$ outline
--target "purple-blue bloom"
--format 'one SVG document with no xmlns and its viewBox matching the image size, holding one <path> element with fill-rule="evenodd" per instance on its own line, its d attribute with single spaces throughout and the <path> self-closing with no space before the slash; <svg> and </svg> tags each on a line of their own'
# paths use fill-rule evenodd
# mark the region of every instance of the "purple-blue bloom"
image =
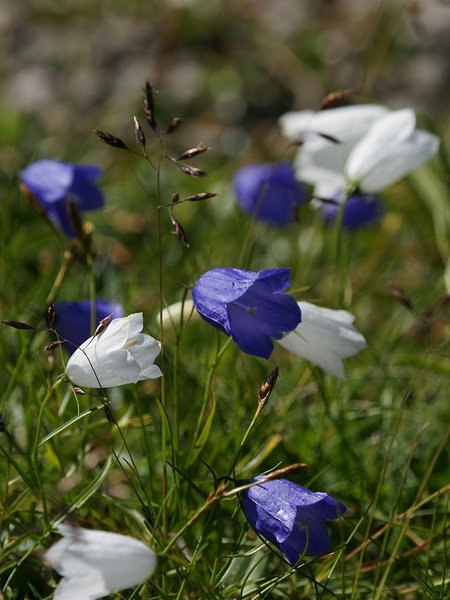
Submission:
<svg viewBox="0 0 450 600">
<path fill-rule="evenodd" d="M 347 509 L 343 504 L 324 492 L 313 492 L 287 479 L 273 479 L 246 489 L 243 493 L 241 503 L 244 513 L 252 528 L 259 534 L 271 542 L 282 551 L 290 563 L 294 565 L 302 554 L 313 556 L 318 556 L 329 552 L 329 538 L 327 529 L 323 522 L 327 520 L 336 520 L 345 513 Z M 265 478 L 260 475 L 247 483 L 251 483 Z"/>
<path fill-rule="evenodd" d="M 301 312 L 295 299 L 290 295 L 283 293 L 290 285 L 290 270 L 286 268 L 267 269 L 260 272 L 254 272 L 232 268 L 216 268 L 205 273 L 199 278 L 192 292 L 194 305 L 199 314 L 208 322 L 231 337 L 242 351 L 268 359 L 273 350 L 273 339 L 280 339 L 297 327 L 301 320 Z"/>
<path fill-rule="evenodd" d="M 69 237 L 76 236 L 67 211 L 66 200 L 70 199 L 80 211 L 98 209 L 104 205 L 104 197 L 94 181 L 101 175 L 101 168 L 93 165 L 82 165 L 52 160 L 40 160 L 31 164 L 20 173 L 20 180 L 33 195 L 45 211 L 48 217 Z"/>
<path fill-rule="evenodd" d="M 283 226 L 294 221 L 297 206 L 305 201 L 306 195 L 303 186 L 296 180 L 294 170 L 290 164 L 285 162 L 277 164 L 252 164 L 242 167 L 236 174 L 234 180 L 234 187 L 237 200 L 242 209 L 262 221 L 274 226 Z"/>
<path fill-rule="evenodd" d="M 357 194 L 349 197 L 345 203 L 342 220 L 342 226 L 347 229 L 358 229 L 376 221 L 381 217 L 381 202 L 379 196 L 364 194 Z M 335 222 L 339 209 L 339 203 L 330 202 L 322 203 L 322 213 L 324 220 L 327 225 L 331 225 Z"/>
<path fill-rule="evenodd" d="M 62 302 L 55 305 L 56 314 L 55 321 L 55 327 L 62 339 L 67 340 L 63 345 L 67 351 L 71 354 L 85 341 L 92 335 L 91 330 L 91 304 L 89 299 L 84 301 Z M 96 324 L 111 314 L 113 319 L 122 317 L 124 311 L 122 305 L 101 299 L 96 299 Z"/>
</svg>

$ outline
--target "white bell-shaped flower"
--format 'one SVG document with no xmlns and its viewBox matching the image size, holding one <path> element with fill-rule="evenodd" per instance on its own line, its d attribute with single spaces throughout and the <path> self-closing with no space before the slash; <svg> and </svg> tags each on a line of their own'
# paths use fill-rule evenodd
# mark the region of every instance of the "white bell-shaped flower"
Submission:
<svg viewBox="0 0 450 600">
<path fill-rule="evenodd" d="M 141 333 L 143 326 L 143 313 L 136 313 L 125 317 L 112 320 L 104 331 L 87 339 L 74 353 L 66 365 L 66 373 L 72 382 L 77 385 L 95 388 L 107 388 L 136 382 L 147 379 L 155 379 L 162 375 L 159 367 L 153 364 L 160 351 L 161 343 L 149 335 Z"/>
<path fill-rule="evenodd" d="M 63 576 L 55 591 L 54 600 L 95 600 L 118 590 L 129 588 L 144 582 L 155 570 L 157 560 L 154 551 L 143 542 L 128 536 L 110 532 L 78 528 L 67 525 L 60 525 L 56 528 L 63 537 L 47 551 L 44 557 L 47 562 Z"/>
<path fill-rule="evenodd" d="M 287 350 L 311 362 L 320 367 L 325 371 L 339 378 L 343 378 L 345 374 L 342 359 L 349 357 L 367 347 L 367 343 L 363 335 L 353 326 L 354 316 L 345 310 L 335 310 L 321 307 L 302 301 L 299 304 L 302 314 L 302 321 L 296 329 L 277 342 Z"/>
<path fill-rule="evenodd" d="M 279 118 L 283 134 L 292 139 L 303 139 L 304 143 L 299 150 L 295 160 L 296 174 L 299 179 L 315 186 L 314 192 L 316 197 L 337 198 L 342 195 L 347 186 L 358 187 L 361 191 L 371 193 L 383 190 L 426 162 L 438 151 L 439 139 L 429 132 L 416 128 L 416 118 L 414 112 L 410 109 L 390 111 L 384 107 L 376 105 L 355 105 L 326 110 L 315 113 L 308 111 L 288 113 Z"/>
<path fill-rule="evenodd" d="M 372 192 L 379 191 L 400 180 L 406 175 L 426 162 L 437 152 L 439 144 L 438 138 L 429 132 L 415 128 L 416 124 L 416 118 L 414 112 L 408 108 L 391 112 L 385 115 L 377 121 L 373 125 L 354 147 L 346 163 L 345 170 L 347 179 L 365 192 Z"/>
<path fill-rule="evenodd" d="M 310 111 L 288 112 L 281 117 L 279 121 L 283 134 L 288 138 L 304 142 L 298 151 L 295 161 L 296 172 L 298 179 L 315 186 L 315 196 L 320 197 L 332 198 L 340 190 L 344 190 L 346 183 L 344 168 L 347 160 L 354 146 L 375 122 L 381 117 L 388 112 L 387 108 L 380 105 L 365 104 L 363 105 L 347 106 L 315 112 Z"/>
</svg>

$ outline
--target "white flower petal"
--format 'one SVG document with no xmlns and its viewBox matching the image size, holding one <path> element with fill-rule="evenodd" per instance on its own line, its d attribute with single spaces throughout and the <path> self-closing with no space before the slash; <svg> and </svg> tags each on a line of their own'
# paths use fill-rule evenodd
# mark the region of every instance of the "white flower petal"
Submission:
<svg viewBox="0 0 450 600">
<path fill-rule="evenodd" d="M 284 114 L 280 117 L 279 122 L 283 135 L 293 140 L 302 139 L 309 130 L 312 118 L 315 113 L 309 110 L 302 111 L 292 111 Z"/>
<path fill-rule="evenodd" d="M 385 188 L 395 183 L 412 171 L 424 164 L 433 156 L 437 153 L 439 145 L 439 138 L 427 131 L 421 130 L 416 130 L 409 138 L 386 152 L 382 160 L 363 180 L 360 184 L 362 190 L 368 192 L 375 192 Z"/>
<path fill-rule="evenodd" d="M 298 302 L 302 312 L 302 321 L 297 328 L 279 341 L 282 346 L 293 353 L 306 359 L 317 365 L 326 371 L 340 378 L 344 377 L 344 369 L 342 359 L 354 355 L 368 345 L 364 337 L 353 325 L 354 317 L 350 312 L 342 310 L 335 310 L 319 307 L 307 302 Z"/>
<path fill-rule="evenodd" d="M 177 327 L 181 322 L 182 316 L 185 323 L 189 319 L 196 318 L 200 319 L 200 315 L 194 310 L 193 300 L 187 299 L 183 302 L 177 302 L 163 309 L 162 314 L 163 327 L 166 328 Z"/>
<path fill-rule="evenodd" d="M 140 333 L 143 326 L 143 317 L 141 312 L 126 317 L 113 320 L 104 332 L 99 335 L 90 338 L 75 351 L 66 366 L 66 373 L 75 385 L 97 388 L 101 387 L 105 388 L 132 383 L 149 378 L 160 377 L 161 371 L 157 368 L 153 368 L 153 362 L 160 352 L 160 343 L 151 336 Z"/>
<path fill-rule="evenodd" d="M 403 109 L 388 113 L 374 123 L 369 130 L 354 147 L 348 159 L 345 171 L 348 178 L 351 182 L 359 183 L 381 163 L 392 148 L 395 148 L 411 136 L 414 130 L 416 121 L 414 112 L 409 109 Z"/>
<path fill-rule="evenodd" d="M 294 165 L 297 178 L 302 181 L 314 185 L 327 186 L 328 189 L 344 189 L 346 182 L 344 174 L 344 167 L 351 149 L 345 143 L 339 144 L 334 144 L 322 138 L 315 137 L 309 140 L 300 148 L 296 156 Z"/>
<path fill-rule="evenodd" d="M 131 338 L 137 337 L 142 330 L 144 325 L 143 320 L 143 313 L 134 313 L 128 316 L 128 324 L 129 328 L 128 333 L 128 337 Z"/>
<path fill-rule="evenodd" d="M 380 105 L 362 104 L 335 108 L 319 111 L 315 113 L 308 111 L 293 112 L 287 113 L 280 118 L 280 123 L 284 135 L 292 139 L 309 138 L 310 134 L 316 137 L 318 133 L 332 136 L 343 142 L 353 142 L 361 137 L 374 122 L 389 110 Z"/>
<path fill-rule="evenodd" d="M 129 588 L 145 581 L 153 572 L 156 566 L 156 555 L 146 544 L 131 537 L 109 532 L 76 528 L 66 525 L 59 525 L 58 530 L 64 537 L 48 550 L 45 556 L 46 560 L 64 577 L 58 585 L 55 595 L 55 599 L 62 600 L 95 600 L 116 590 Z"/>
</svg>

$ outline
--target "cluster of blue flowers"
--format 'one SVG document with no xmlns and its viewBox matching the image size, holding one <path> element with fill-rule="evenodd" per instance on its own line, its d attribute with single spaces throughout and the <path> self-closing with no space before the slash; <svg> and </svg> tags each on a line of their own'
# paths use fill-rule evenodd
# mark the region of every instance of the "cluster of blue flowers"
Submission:
<svg viewBox="0 0 450 600">
<path fill-rule="evenodd" d="M 307 195 L 305 187 L 297 181 L 293 167 L 288 163 L 277 164 L 250 164 L 243 167 L 235 174 L 234 187 L 237 201 L 243 210 L 266 224 L 276 227 L 282 227 L 294 222 L 297 218 L 298 208 L 307 203 Z M 359 193 L 350 195 L 345 201 L 343 208 L 342 225 L 345 229 L 352 230 L 372 224 L 381 218 L 382 214 L 380 197 L 376 195 Z M 341 204 L 339 196 L 320 199 L 320 207 L 323 220 L 326 225 L 332 225 L 336 220 Z"/>
</svg>

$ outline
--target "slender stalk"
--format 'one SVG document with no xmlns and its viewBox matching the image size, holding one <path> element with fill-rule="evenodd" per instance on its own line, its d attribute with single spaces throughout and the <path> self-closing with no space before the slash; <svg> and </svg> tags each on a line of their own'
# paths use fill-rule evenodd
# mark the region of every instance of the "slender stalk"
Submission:
<svg viewBox="0 0 450 600">
<path fill-rule="evenodd" d="M 96 287 L 94 265 L 94 261 L 93 257 L 91 253 L 86 255 L 87 266 L 88 264 L 89 280 L 90 306 L 90 327 L 91 335 L 93 335 L 96 329 L 97 324 L 96 305 Z"/>
<path fill-rule="evenodd" d="M 206 379 L 202 404 L 196 426 L 193 438 L 193 441 L 188 458 L 187 464 L 191 465 L 193 461 L 192 455 L 195 454 L 195 448 L 200 435 L 201 430 L 204 423 L 204 418 L 208 407 L 212 383 L 216 368 L 224 354 L 231 344 L 232 339 L 228 338 L 221 348 L 217 347 L 216 354 L 209 368 Z"/>
<path fill-rule="evenodd" d="M 44 414 L 47 403 L 52 397 L 54 392 L 65 380 L 65 375 L 57 379 L 49 389 L 41 404 L 36 425 L 36 429 L 35 436 L 31 458 L 32 465 L 34 470 L 34 474 L 36 479 L 40 496 L 42 502 L 44 522 L 48 528 L 50 524 L 49 521 L 47 503 L 41 477 L 41 469 L 39 463 L 39 445 Z"/>
</svg>

